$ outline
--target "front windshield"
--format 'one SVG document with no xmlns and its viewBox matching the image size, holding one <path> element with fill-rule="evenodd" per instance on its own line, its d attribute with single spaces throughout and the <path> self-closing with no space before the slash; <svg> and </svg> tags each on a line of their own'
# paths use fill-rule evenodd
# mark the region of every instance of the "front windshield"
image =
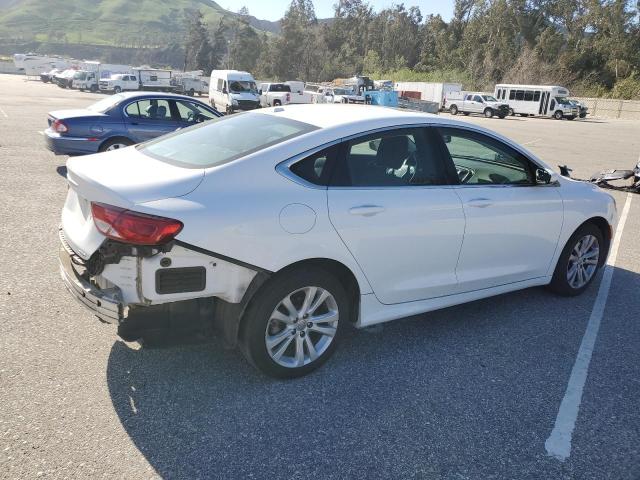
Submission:
<svg viewBox="0 0 640 480">
<path fill-rule="evenodd" d="M 87 107 L 87 110 L 98 113 L 105 113 L 125 98 L 123 94 L 116 94 L 105 98 Z"/>
<path fill-rule="evenodd" d="M 86 77 L 86 73 L 84 72 L 76 72 L 73 77 L 75 79 L 80 80 L 84 80 Z"/>
<path fill-rule="evenodd" d="M 158 138 L 140 146 L 140 151 L 157 159 L 188 168 L 206 168 L 223 164 L 317 129 L 313 125 L 273 115 L 257 113 L 246 113 L 226 116 Z"/>
<path fill-rule="evenodd" d="M 570 101 L 564 97 L 555 97 L 555 99 L 558 104 L 565 105 L 571 105 Z"/>
<path fill-rule="evenodd" d="M 495 102 L 497 101 L 496 98 L 490 95 L 482 95 L 482 98 L 486 101 L 491 102 Z"/>
<path fill-rule="evenodd" d="M 246 92 L 253 93 L 257 93 L 257 88 L 255 82 L 251 81 L 245 81 L 233 80 L 229 82 L 229 88 L 231 93 L 242 93 Z"/>
</svg>

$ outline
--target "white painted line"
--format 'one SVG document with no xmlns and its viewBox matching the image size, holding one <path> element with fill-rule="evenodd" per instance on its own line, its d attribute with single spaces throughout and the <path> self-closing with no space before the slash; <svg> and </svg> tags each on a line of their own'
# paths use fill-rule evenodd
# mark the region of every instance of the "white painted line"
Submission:
<svg viewBox="0 0 640 480">
<path fill-rule="evenodd" d="M 5 111 L 1 108 L 0 109 L 0 114 L 2 114 L 5 118 L 9 118 Z"/>
<path fill-rule="evenodd" d="M 560 406 L 553 430 L 545 443 L 547 454 L 561 461 L 565 460 L 570 456 L 572 436 L 579 411 L 583 392 L 594 347 L 600 326 L 610 288 L 620 241 L 632 200 L 632 193 L 628 193 L 626 199 L 613 240 L 608 260 L 603 275 L 595 302 L 570 376 L 565 394 Z"/>
</svg>

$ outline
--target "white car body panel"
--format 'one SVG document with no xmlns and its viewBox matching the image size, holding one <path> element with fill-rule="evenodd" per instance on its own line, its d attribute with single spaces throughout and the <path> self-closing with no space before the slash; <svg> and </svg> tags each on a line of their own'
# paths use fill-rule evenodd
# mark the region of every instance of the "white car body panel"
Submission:
<svg viewBox="0 0 640 480">
<path fill-rule="evenodd" d="M 131 262 L 108 266 L 102 274 L 103 280 L 121 287 L 125 299 L 134 303 L 155 304 L 213 295 L 236 303 L 257 271 L 276 272 L 297 262 L 313 259 L 328 259 L 341 263 L 353 273 L 361 294 L 359 326 L 364 326 L 548 282 L 563 246 L 576 229 L 587 219 L 600 216 L 615 228 L 615 205 L 611 196 L 594 186 L 555 176 L 552 184 L 532 187 L 407 187 L 382 189 L 334 188 L 306 185 L 278 171 L 282 164 L 304 157 L 326 145 L 366 132 L 402 126 L 427 125 L 455 126 L 486 134 L 520 151 L 540 167 L 552 171 L 530 152 L 497 134 L 469 124 L 423 114 L 371 106 L 301 105 L 255 111 L 245 115 L 278 115 L 315 125 L 319 129 L 213 168 L 182 168 L 153 158 L 133 148 L 68 161 L 70 190 L 62 217 L 62 229 L 70 247 L 87 260 L 105 240 L 92 223 L 89 201 L 103 202 L 149 214 L 178 219 L 185 225 L 177 237 L 179 243 L 167 255 L 178 266 L 203 266 L 207 267 L 207 289 L 199 293 L 158 295 L 150 281 L 158 267 L 159 258 L 138 259 L 134 282 Z M 381 204 L 386 210 L 379 215 L 367 216 L 350 215 L 350 207 Z M 478 197 L 490 199 L 485 207 L 470 207 L 466 204 Z M 205 251 L 195 252 L 190 245 Z"/>
</svg>

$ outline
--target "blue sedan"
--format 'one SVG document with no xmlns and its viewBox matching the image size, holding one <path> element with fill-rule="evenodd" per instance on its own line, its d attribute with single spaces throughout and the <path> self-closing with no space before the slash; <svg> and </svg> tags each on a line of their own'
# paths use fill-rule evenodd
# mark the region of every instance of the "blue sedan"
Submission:
<svg viewBox="0 0 640 480">
<path fill-rule="evenodd" d="M 85 109 L 62 110 L 50 112 L 48 116 L 49 128 L 44 131 L 47 148 L 58 155 L 82 155 L 118 149 L 151 139 L 178 129 L 222 116 L 217 110 L 191 97 L 173 94 L 149 92 L 142 93 L 130 92 L 113 95 L 103 99 Z"/>
</svg>

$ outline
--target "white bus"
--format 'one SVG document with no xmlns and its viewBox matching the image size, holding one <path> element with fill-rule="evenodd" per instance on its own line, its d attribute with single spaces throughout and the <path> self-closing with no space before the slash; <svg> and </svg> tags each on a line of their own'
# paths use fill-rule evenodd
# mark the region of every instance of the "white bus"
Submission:
<svg viewBox="0 0 640 480">
<path fill-rule="evenodd" d="M 518 114 L 522 116 L 537 116 L 552 117 L 560 120 L 564 118 L 571 120 L 579 116 L 579 109 L 573 105 L 568 100 L 569 92 L 566 88 L 559 86 L 533 85 L 503 84 L 499 84 L 495 86 L 494 96 L 499 100 L 509 104 L 509 111 L 510 115 Z"/>
</svg>

